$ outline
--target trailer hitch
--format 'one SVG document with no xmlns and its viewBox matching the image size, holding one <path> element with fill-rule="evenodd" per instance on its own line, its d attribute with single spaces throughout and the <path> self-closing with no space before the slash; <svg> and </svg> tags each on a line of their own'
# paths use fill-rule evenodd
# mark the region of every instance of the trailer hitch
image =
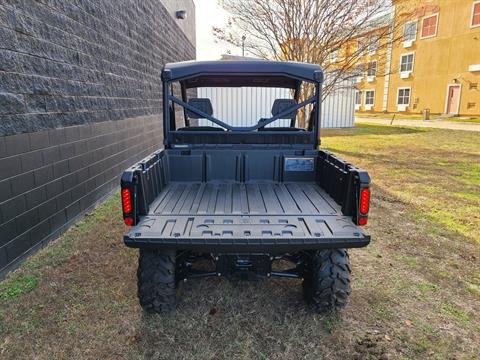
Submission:
<svg viewBox="0 0 480 360">
<path fill-rule="evenodd" d="M 178 259 L 177 276 L 177 281 L 185 281 L 190 278 L 214 277 L 223 276 L 234 279 L 247 280 L 253 280 L 267 277 L 304 278 L 303 263 L 298 261 L 298 257 L 288 256 L 274 256 L 262 253 L 256 254 L 211 254 L 206 259 L 213 261 L 214 269 L 203 270 L 194 268 L 193 264 L 198 260 L 188 254 L 187 252 L 182 257 Z M 284 260 L 295 263 L 295 267 L 289 269 L 276 271 L 272 271 L 272 263 L 278 260 Z"/>
</svg>

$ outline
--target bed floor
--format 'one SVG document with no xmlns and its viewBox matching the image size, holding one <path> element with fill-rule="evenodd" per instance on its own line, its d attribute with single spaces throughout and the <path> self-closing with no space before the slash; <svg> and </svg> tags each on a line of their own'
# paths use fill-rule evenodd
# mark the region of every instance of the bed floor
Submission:
<svg viewBox="0 0 480 360">
<path fill-rule="evenodd" d="M 273 215 L 342 215 L 341 210 L 338 204 L 315 183 L 309 182 L 275 183 L 260 182 L 238 183 L 215 182 L 199 183 L 174 182 L 169 184 L 152 204 L 149 215 L 260 215 L 264 214 Z"/>
</svg>

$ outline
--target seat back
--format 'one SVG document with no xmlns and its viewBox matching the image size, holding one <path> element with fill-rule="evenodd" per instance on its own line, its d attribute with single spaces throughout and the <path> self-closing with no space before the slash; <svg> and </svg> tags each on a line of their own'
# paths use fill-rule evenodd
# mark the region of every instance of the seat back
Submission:
<svg viewBox="0 0 480 360">
<path fill-rule="evenodd" d="M 275 116 L 288 109 L 289 108 L 297 105 L 297 101 L 293 99 L 276 99 L 273 104 L 271 112 L 273 116 Z M 297 110 L 295 110 L 281 118 L 282 119 L 295 119 L 295 118 L 297 114 Z"/>
<path fill-rule="evenodd" d="M 213 108 L 211 102 L 209 98 L 192 98 L 188 100 L 188 104 L 212 117 L 213 113 Z M 187 114 L 189 118 L 195 119 L 199 119 L 203 118 L 203 117 L 199 115 L 188 110 L 187 109 Z"/>
</svg>

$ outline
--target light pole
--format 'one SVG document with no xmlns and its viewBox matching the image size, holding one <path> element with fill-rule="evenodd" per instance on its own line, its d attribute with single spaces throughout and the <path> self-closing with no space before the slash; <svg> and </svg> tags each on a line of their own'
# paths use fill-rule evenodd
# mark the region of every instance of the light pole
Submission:
<svg viewBox="0 0 480 360">
<path fill-rule="evenodd" d="M 245 45 L 246 35 L 243 35 L 241 39 L 242 39 L 242 57 L 246 56 L 245 55 Z"/>
</svg>

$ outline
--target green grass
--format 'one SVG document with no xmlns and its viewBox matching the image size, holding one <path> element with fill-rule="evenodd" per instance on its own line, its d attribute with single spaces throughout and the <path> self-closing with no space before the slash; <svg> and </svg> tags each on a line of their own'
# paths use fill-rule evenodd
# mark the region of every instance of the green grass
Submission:
<svg viewBox="0 0 480 360">
<path fill-rule="evenodd" d="M 480 285 L 472 283 L 467 283 L 467 290 L 471 293 L 475 295 L 480 299 Z"/>
<path fill-rule="evenodd" d="M 21 295 L 29 292 L 36 288 L 38 283 L 38 279 L 31 275 L 25 275 L 23 274 L 19 276 L 13 277 L 7 281 L 0 283 L 0 299 L 4 300 L 9 299 L 15 298 Z"/>
<path fill-rule="evenodd" d="M 379 113 L 364 113 L 356 112 L 354 117 L 363 118 L 367 118 L 388 119 L 392 119 L 395 114 L 395 119 L 412 120 L 423 120 L 423 115 L 419 114 L 407 114 Z"/>
<path fill-rule="evenodd" d="M 61 241 L 57 241 L 52 244 L 24 262 L 19 270 L 9 275 L 4 281 L 0 283 L 0 300 L 14 299 L 19 297 L 19 295 L 27 293 L 36 288 L 38 284 L 38 280 L 42 277 L 44 272 L 59 266 L 69 258 L 76 245 L 75 241 L 89 231 L 95 226 L 105 221 L 112 214 L 112 209 L 120 200 L 119 193 L 107 200 L 107 202 L 95 210 L 93 213 L 85 215 L 82 219 L 75 224 L 61 237 Z"/>
<path fill-rule="evenodd" d="M 452 117 L 454 118 L 449 118 L 445 120 L 456 122 L 461 122 L 476 123 L 480 123 L 480 118 L 468 118 L 456 117 Z"/>
<path fill-rule="evenodd" d="M 333 333 L 335 329 L 339 326 L 341 322 L 341 318 L 338 313 L 332 313 L 326 315 L 324 321 L 324 327 L 328 332 L 329 333 Z"/>
<path fill-rule="evenodd" d="M 357 124 L 355 129 L 326 131 L 322 140 L 322 146 L 369 170 L 374 184 L 391 192 L 401 200 L 415 206 L 419 218 L 427 219 L 433 224 L 441 224 L 442 228 L 480 242 L 480 216 L 478 211 L 480 204 L 480 155 L 479 136 L 477 132 L 455 131 L 439 129 L 419 129 L 408 127 L 396 127 L 367 124 Z"/>
<path fill-rule="evenodd" d="M 410 267 L 414 268 L 419 266 L 419 260 L 417 257 L 405 255 L 396 255 L 395 258 L 399 261 Z"/>
<path fill-rule="evenodd" d="M 364 113 L 356 112 L 355 115 L 356 118 L 386 119 L 391 120 L 395 114 L 395 120 L 423 120 L 423 115 L 419 114 L 403 114 L 395 113 L 397 114 L 389 113 Z M 431 114 L 430 119 L 433 120 L 439 120 L 455 122 L 480 123 L 480 118 L 476 117 L 448 117 L 442 118 L 437 114 Z"/>
<path fill-rule="evenodd" d="M 470 322 L 470 318 L 468 314 L 457 306 L 453 304 L 447 303 L 446 303 L 441 306 L 441 310 L 445 313 L 453 317 L 458 321 L 464 323 Z"/>
<path fill-rule="evenodd" d="M 418 289 L 419 289 L 422 294 L 428 293 L 430 292 L 434 292 L 438 290 L 439 286 L 431 283 L 427 281 L 424 281 L 416 284 Z"/>
</svg>

